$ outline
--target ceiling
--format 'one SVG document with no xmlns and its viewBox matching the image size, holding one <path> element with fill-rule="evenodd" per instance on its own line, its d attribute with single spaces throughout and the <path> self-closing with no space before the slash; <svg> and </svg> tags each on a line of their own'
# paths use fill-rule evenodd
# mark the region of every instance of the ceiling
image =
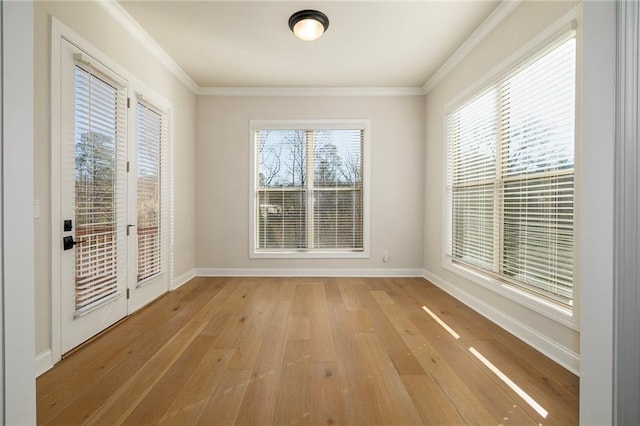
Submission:
<svg viewBox="0 0 640 426">
<path fill-rule="evenodd" d="M 134 1 L 120 0 L 121 5 L 188 75 L 199 87 L 421 87 L 429 78 L 494 10 L 500 2 L 483 0 L 395 1 L 357 1 L 351 2 L 325 1 L 172 1 Z M 290 14 L 302 9 L 318 9 L 330 18 L 329 30 L 319 39 L 310 43 L 298 40 L 287 27 Z"/>
</svg>

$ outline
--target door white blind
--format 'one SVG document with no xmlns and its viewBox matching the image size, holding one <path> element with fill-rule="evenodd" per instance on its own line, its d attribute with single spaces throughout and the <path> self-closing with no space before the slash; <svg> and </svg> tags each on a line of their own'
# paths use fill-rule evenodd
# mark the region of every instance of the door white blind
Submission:
<svg viewBox="0 0 640 426">
<path fill-rule="evenodd" d="M 119 269 L 124 268 L 120 250 L 124 242 L 120 236 L 125 217 L 126 195 L 124 181 L 121 176 L 126 159 L 125 137 L 126 129 L 126 96 L 124 88 L 118 83 L 84 63 L 78 63 L 75 68 L 75 123 L 74 127 L 75 143 L 75 237 L 78 242 L 76 249 L 75 307 L 77 316 L 117 296 Z"/>
<path fill-rule="evenodd" d="M 575 35 L 572 31 L 523 63 L 480 94 L 448 114 L 448 168 L 450 221 L 447 233 L 450 242 L 449 253 L 453 260 L 487 272 L 494 276 L 564 304 L 571 305 L 573 296 L 574 222 L 573 201 L 574 185 L 575 105 L 575 66 L 576 58 Z"/>
<path fill-rule="evenodd" d="M 162 231 L 163 221 L 163 177 L 164 169 L 163 162 L 166 157 L 165 149 L 167 136 L 166 118 L 160 113 L 139 101 L 136 110 L 137 158 L 137 282 L 141 282 L 162 272 L 162 245 L 163 235 Z"/>
<path fill-rule="evenodd" d="M 332 130 L 256 130 L 256 180 L 257 195 L 256 212 L 256 246 L 257 250 L 346 251 L 363 251 L 363 184 L 362 173 L 364 133 L 363 129 Z"/>
</svg>

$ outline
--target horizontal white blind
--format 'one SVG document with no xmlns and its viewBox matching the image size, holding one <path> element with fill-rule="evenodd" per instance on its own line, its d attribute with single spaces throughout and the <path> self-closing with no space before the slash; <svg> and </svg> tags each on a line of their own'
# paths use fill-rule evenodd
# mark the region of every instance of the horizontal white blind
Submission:
<svg viewBox="0 0 640 426">
<path fill-rule="evenodd" d="M 280 250 L 329 251 L 334 250 L 363 251 L 363 186 L 362 181 L 363 129 L 334 130 L 328 129 L 286 129 L 282 130 L 256 130 L 256 185 L 257 189 L 256 220 L 256 249 L 261 250 Z"/>
<path fill-rule="evenodd" d="M 136 114 L 137 202 L 137 281 L 141 282 L 162 272 L 162 234 L 163 178 L 163 161 L 166 156 L 165 150 L 167 134 L 166 118 L 160 113 L 141 102 L 137 102 Z"/>
<path fill-rule="evenodd" d="M 452 217 L 453 241 L 451 249 L 453 257 L 478 267 L 490 270 L 494 269 L 494 248 L 497 241 L 495 221 L 495 214 L 497 175 L 497 152 L 498 148 L 497 129 L 497 90 L 492 89 L 450 115 L 448 134 L 451 142 L 449 146 L 450 168 L 452 187 Z"/>
<path fill-rule="evenodd" d="M 362 166 L 363 130 L 314 130 L 310 136 L 313 140 L 313 173 L 314 177 L 313 188 L 313 247 L 320 249 L 362 249 L 363 245 L 363 198 L 361 170 Z"/>
<path fill-rule="evenodd" d="M 123 243 L 118 234 L 124 220 L 125 189 L 118 176 L 126 160 L 125 138 L 126 126 L 126 91 L 116 82 L 86 66 L 75 65 L 75 206 L 76 239 L 79 243 L 76 249 L 75 305 L 77 315 L 116 296 L 119 268 L 122 270 L 120 249 Z"/>
<path fill-rule="evenodd" d="M 571 304 L 573 296 L 574 218 L 575 73 L 576 51 L 573 31 L 520 65 L 478 96 L 448 114 L 448 164 L 450 208 L 450 254 L 455 261 L 467 264 L 562 303 Z"/>
</svg>

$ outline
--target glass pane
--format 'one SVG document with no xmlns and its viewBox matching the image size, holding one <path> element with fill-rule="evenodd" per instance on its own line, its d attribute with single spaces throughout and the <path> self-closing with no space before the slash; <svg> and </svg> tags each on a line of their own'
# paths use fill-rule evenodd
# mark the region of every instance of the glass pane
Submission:
<svg viewBox="0 0 640 426">
<path fill-rule="evenodd" d="M 494 185 L 490 184 L 461 187 L 454 187 L 452 192 L 453 208 L 453 235 L 452 254 L 453 258 L 489 271 L 495 271 L 494 262 Z"/>
<path fill-rule="evenodd" d="M 449 117 L 449 138 L 452 145 L 450 151 L 450 158 L 452 162 L 452 183 L 457 184 L 468 182 L 494 179 L 496 174 L 497 149 L 497 120 L 498 116 L 497 105 L 497 91 L 492 89 L 461 108 Z"/>
<path fill-rule="evenodd" d="M 504 86 L 507 98 L 508 128 L 507 134 L 508 142 L 507 175 L 514 175 L 552 170 L 573 168 L 574 163 L 575 93 L 575 40 L 573 37 L 508 79 Z"/>
<path fill-rule="evenodd" d="M 564 301 L 572 300 L 573 266 L 573 175 L 559 177 L 552 177 L 509 182 L 504 187 L 504 232 L 502 269 L 504 275 L 529 285 L 546 294 Z"/>
<path fill-rule="evenodd" d="M 258 192 L 257 231 L 257 249 L 264 249 L 287 248 L 294 249 L 307 247 L 306 226 L 306 192 L 299 190 L 262 190 Z"/>
<path fill-rule="evenodd" d="M 137 107 L 137 234 L 138 241 L 137 252 L 137 282 L 158 274 L 161 270 L 161 246 L 160 242 L 161 220 L 160 208 L 161 202 L 161 159 L 162 119 L 161 115 L 143 105 L 138 102 Z"/>
<path fill-rule="evenodd" d="M 75 72 L 75 206 L 76 240 L 80 242 L 76 249 L 76 310 L 85 309 L 115 293 L 117 281 L 116 210 L 117 106 L 117 89 L 77 66 Z"/>
<path fill-rule="evenodd" d="M 314 248 L 334 248 L 363 249 L 362 204 L 362 190 L 315 190 L 314 195 Z"/>
<path fill-rule="evenodd" d="M 312 133 L 314 150 L 313 154 L 314 186 L 319 187 L 361 187 L 362 177 L 362 142 L 363 134 L 362 130 L 317 130 Z"/>
<path fill-rule="evenodd" d="M 307 170 L 306 130 L 261 130 L 256 132 L 257 156 L 258 186 L 262 188 L 305 187 Z"/>
</svg>

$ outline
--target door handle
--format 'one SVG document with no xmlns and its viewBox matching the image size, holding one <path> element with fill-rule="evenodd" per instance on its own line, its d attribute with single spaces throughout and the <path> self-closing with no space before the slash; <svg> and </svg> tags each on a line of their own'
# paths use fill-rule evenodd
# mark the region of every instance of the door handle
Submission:
<svg viewBox="0 0 640 426">
<path fill-rule="evenodd" d="M 63 247 L 64 251 L 72 249 L 76 244 L 81 244 L 86 242 L 87 240 L 74 241 L 72 236 L 67 236 L 63 237 Z"/>
</svg>

